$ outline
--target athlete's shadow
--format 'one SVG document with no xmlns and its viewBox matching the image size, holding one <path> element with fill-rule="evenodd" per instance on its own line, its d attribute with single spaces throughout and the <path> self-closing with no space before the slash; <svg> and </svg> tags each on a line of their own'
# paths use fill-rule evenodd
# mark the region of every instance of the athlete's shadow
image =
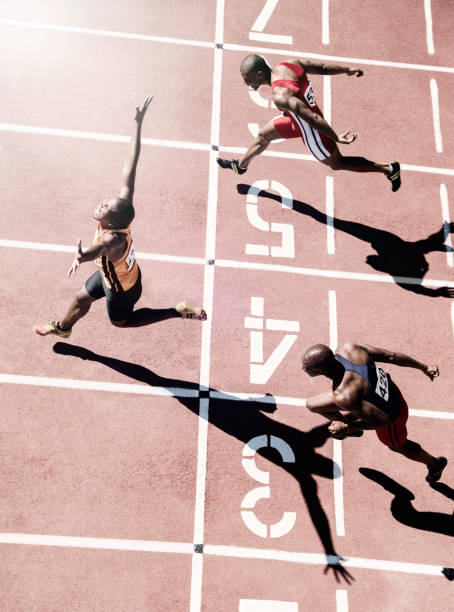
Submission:
<svg viewBox="0 0 454 612">
<path fill-rule="evenodd" d="M 283 462 L 281 454 L 273 448 L 267 447 L 258 449 L 257 453 L 290 473 L 298 482 L 312 521 L 322 543 L 325 553 L 328 557 L 326 570 L 332 569 L 337 580 L 341 577 L 349 583 L 353 578 L 339 562 L 340 558 L 334 549 L 329 522 L 318 496 L 315 476 L 333 479 L 334 462 L 315 451 L 324 444 L 329 436 L 327 425 L 323 425 L 306 432 L 301 431 L 270 418 L 264 412 L 273 413 L 277 408 L 273 395 L 264 395 L 263 401 L 247 400 L 241 401 L 225 393 L 212 389 L 200 392 L 201 397 L 210 395 L 209 410 L 209 422 L 227 434 L 245 443 L 258 436 L 265 435 L 275 436 L 288 444 L 294 452 L 294 461 Z M 197 416 L 199 411 L 199 402 L 197 398 L 199 387 L 197 383 L 164 377 L 140 365 L 97 354 L 85 348 L 58 341 L 53 347 L 54 352 L 100 363 L 133 379 L 154 387 L 163 387 L 173 389 L 173 394 L 178 393 L 176 399 Z"/>
<path fill-rule="evenodd" d="M 414 242 L 406 241 L 393 233 L 375 228 L 358 222 L 344 220 L 334 217 L 333 222 L 335 229 L 345 232 L 365 242 L 369 242 L 376 253 L 367 256 L 366 263 L 374 269 L 391 275 L 397 285 L 407 290 L 423 295 L 435 297 L 454 297 L 454 288 L 445 286 L 433 289 L 422 285 L 422 281 L 429 268 L 425 255 L 431 252 L 442 251 L 453 251 L 452 247 L 444 244 L 448 235 L 454 232 L 454 223 L 444 223 L 441 229 L 425 238 Z M 304 202 L 293 200 L 293 209 L 302 214 L 308 215 L 320 223 L 327 224 L 327 216 L 316 208 Z M 280 196 L 266 191 L 262 191 L 258 195 L 281 202 Z M 237 184 L 238 193 L 247 194 L 251 185 Z M 408 282 L 410 278 L 412 282 Z"/>
<path fill-rule="evenodd" d="M 379 484 L 393 495 L 390 508 L 394 518 L 401 523 L 407 526 L 422 530 L 430 531 L 450 536 L 454 536 L 454 515 L 427 511 L 418 511 L 413 507 L 412 502 L 415 498 L 412 492 L 381 472 L 368 468 L 359 468 L 361 474 Z M 449 498 L 454 499 L 454 491 L 447 485 L 440 483 L 435 483 L 431 487 Z"/>
</svg>

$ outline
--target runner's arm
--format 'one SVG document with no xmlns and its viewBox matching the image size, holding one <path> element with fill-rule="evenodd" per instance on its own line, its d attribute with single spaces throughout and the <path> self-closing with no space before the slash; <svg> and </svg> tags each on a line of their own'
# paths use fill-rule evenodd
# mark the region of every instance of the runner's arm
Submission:
<svg viewBox="0 0 454 612">
<path fill-rule="evenodd" d="M 326 120 L 310 110 L 306 105 L 289 90 L 285 88 L 275 88 L 273 95 L 273 101 L 277 107 L 279 109 L 283 111 L 291 111 L 303 119 L 313 127 L 327 136 L 332 140 L 339 143 L 339 137 Z"/>
<path fill-rule="evenodd" d="M 123 168 L 122 177 L 122 187 L 120 193 L 120 197 L 126 200 L 132 205 L 133 203 L 133 199 L 136 171 L 138 160 L 140 155 L 141 145 L 141 131 L 143 119 L 150 103 L 152 99 L 152 96 L 148 96 L 145 100 L 140 108 L 136 106 L 135 127 L 133 136 L 131 140 L 129 152 Z"/>
<path fill-rule="evenodd" d="M 350 76 L 355 75 L 358 77 L 363 76 L 364 72 L 360 69 L 347 66 L 342 66 L 334 64 L 329 64 L 322 62 L 315 62 L 307 60 L 298 60 L 298 62 L 305 70 L 308 74 L 334 75 L 341 74 L 346 74 Z"/>
<path fill-rule="evenodd" d="M 420 370 L 423 372 L 432 380 L 439 375 L 438 365 L 434 364 L 426 364 L 415 359 L 405 354 L 375 347 L 364 344 L 359 345 L 364 348 L 375 361 L 393 364 L 404 367 L 409 367 Z"/>
<path fill-rule="evenodd" d="M 72 264 L 68 272 L 68 277 L 76 273 L 77 268 L 83 263 L 88 261 L 92 261 L 104 255 L 109 256 L 113 251 L 117 250 L 122 240 L 119 236 L 113 234 L 109 234 L 105 236 L 98 242 L 85 249 L 82 249 L 81 239 L 78 240 L 76 254 Z"/>
</svg>

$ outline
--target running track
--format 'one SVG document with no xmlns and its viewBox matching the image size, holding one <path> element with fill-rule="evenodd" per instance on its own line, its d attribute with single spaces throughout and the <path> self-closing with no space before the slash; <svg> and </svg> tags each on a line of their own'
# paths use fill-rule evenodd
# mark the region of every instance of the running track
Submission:
<svg viewBox="0 0 454 612">
<path fill-rule="evenodd" d="M 0 245 L 3 292 L 1 375 L 3 406 L 1 437 L 1 609 L 10 611 L 109 610 L 285 612 L 304 611 L 447 611 L 453 588 L 440 571 L 453 563 L 452 480 L 454 417 L 452 402 L 454 311 L 447 289 L 454 287 L 451 236 L 442 230 L 453 217 L 454 172 L 453 55 L 450 2 L 423 0 L 377 3 L 372 0 L 178 1 L 111 3 L 18 0 L 1 4 L 0 25 L 4 80 L 0 120 L 3 194 Z M 210 316 L 206 324 L 171 320 L 142 330 L 118 330 L 107 323 L 103 303 L 96 304 L 65 344 L 33 336 L 32 323 L 58 316 L 91 270 L 83 265 L 74 281 L 64 279 L 79 235 L 86 246 L 92 238 L 91 212 L 97 201 L 116 193 L 135 107 L 149 91 L 156 96 L 144 124 L 143 146 L 137 174 L 135 238 L 144 280 L 143 305 L 170 306 L 185 298 L 203 303 Z M 425 469 L 385 450 L 372 435 L 333 444 L 319 418 L 305 412 L 305 398 L 326 388 L 326 382 L 302 377 L 299 355 L 314 342 L 335 343 L 353 339 L 396 349 L 439 364 L 441 377 L 433 383 L 414 370 L 389 368 L 409 401 L 411 437 L 451 461 L 437 490 L 424 483 Z M 295 55 L 363 66 L 365 77 L 313 77 L 316 97 L 336 130 L 355 129 L 360 137 L 347 151 L 379 161 L 401 160 L 404 186 L 394 195 L 383 177 L 331 172 L 311 160 L 299 142 L 276 143 L 241 177 L 217 171 L 218 150 L 232 156 L 245 148 L 256 128 L 273 116 L 266 97 L 251 99 L 237 72 L 243 55 L 259 49 L 274 63 Z M 327 552 L 335 552 L 354 579 L 351 585 L 324 571 Z M 440 230 L 425 250 L 421 241 Z"/>
</svg>

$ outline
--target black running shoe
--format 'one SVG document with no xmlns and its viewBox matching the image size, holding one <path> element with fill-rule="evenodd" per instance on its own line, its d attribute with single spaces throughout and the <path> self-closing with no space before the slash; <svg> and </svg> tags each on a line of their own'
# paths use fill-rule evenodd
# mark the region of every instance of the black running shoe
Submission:
<svg viewBox="0 0 454 612">
<path fill-rule="evenodd" d="M 236 173 L 241 174 L 239 175 L 244 174 L 247 170 L 247 168 L 241 168 L 239 165 L 239 161 L 238 159 L 234 160 L 228 160 L 220 158 L 216 158 L 216 160 L 218 164 L 221 168 L 227 169 L 231 169 Z"/>
<path fill-rule="evenodd" d="M 396 161 L 391 163 L 392 170 L 385 176 L 391 181 L 392 187 L 393 192 L 397 191 L 401 185 L 400 170 L 400 163 Z"/>
<path fill-rule="evenodd" d="M 438 468 L 429 469 L 425 480 L 429 483 L 433 483 L 438 481 L 441 476 L 443 471 L 447 464 L 447 459 L 444 457 L 438 457 L 436 460 L 438 464 Z"/>
</svg>

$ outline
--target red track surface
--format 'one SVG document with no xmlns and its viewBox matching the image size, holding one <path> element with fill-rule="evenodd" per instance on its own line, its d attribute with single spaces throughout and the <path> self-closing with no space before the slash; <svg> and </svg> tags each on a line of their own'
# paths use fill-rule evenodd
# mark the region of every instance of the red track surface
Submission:
<svg viewBox="0 0 454 612">
<path fill-rule="evenodd" d="M 444 249 L 424 255 L 429 267 L 423 285 L 398 286 L 389 273 L 373 269 L 369 256 L 386 255 L 400 237 L 400 254 L 387 263 L 397 276 L 416 276 L 414 243 L 441 229 L 440 183 L 445 184 L 452 203 L 454 191 L 454 115 L 449 109 L 454 92 L 452 71 L 435 72 L 426 66 L 450 67 L 454 51 L 448 2 L 432 0 L 435 55 L 427 52 L 423 1 L 346 0 L 330 3 L 330 45 L 323 45 L 321 1 L 280 0 L 263 31 L 293 37 L 293 45 L 251 41 L 248 34 L 265 1 L 226 1 L 222 36 L 216 40 L 216 15 L 223 2 L 154 1 L 151 8 L 139 2 L 16 2 L 2 5 L 0 18 L 100 30 L 95 34 L 0 22 L 0 52 L 4 59 L 1 122 L 3 181 L 1 267 L 4 280 L 1 365 L 3 408 L 1 433 L 0 608 L 7 611 L 108 610 L 288 612 L 307 610 L 345 612 L 341 589 L 351 611 L 448 611 L 453 587 L 441 574 L 441 567 L 453 565 L 452 537 L 437 530 L 452 529 L 453 467 L 452 349 L 454 320 L 452 300 L 432 295 L 437 288 L 454 282 Z M 381 65 L 364 64 L 365 78 L 332 77 L 332 124 L 336 130 L 355 129 L 360 138 L 343 152 L 424 168 L 403 170 L 403 187 L 394 195 L 382 176 L 332 172 L 314 161 L 262 155 L 243 177 L 218 171 L 211 148 L 247 147 L 251 139 L 248 123 L 264 124 L 277 112 L 253 103 L 237 71 L 246 50 L 228 49 L 232 44 L 280 51 L 266 54 L 274 64 L 299 52 L 379 61 Z M 324 434 L 323 422 L 298 403 L 329 385 L 301 374 L 300 354 L 314 342 L 330 342 L 335 334 L 340 341 L 356 340 L 395 349 L 439 365 L 441 376 L 433 384 L 413 369 L 389 368 L 413 411 L 432 410 L 434 417 L 411 413 L 409 434 L 431 452 L 450 459 L 439 491 L 424 482 L 425 468 L 387 451 L 372 433 L 342 443 L 344 535 L 337 534 L 333 441 Z M 110 326 L 100 301 L 77 326 L 65 349 L 31 333 L 32 324 L 60 316 L 92 268 L 83 265 L 74 281 L 64 279 L 73 255 L 52 245 L 72 248 L 79 235 L 86 246 L 92 239 L 91 213 L 97 201 L 116 193 L 127 145 L 114 137 L 130 134 L 133 108 L 149 91 L 156 95 L 144 124 L 144 138 L 157 139 L 152 146 L 144 142 L 138 168 L 134 236 L 137 252 L 155 255 L 140 261 L 145 288 L 139 304 L 166 308 L 185 298 L 208 307 L 208 323 L 171 320 L 143 329 L 121 330 Z M 250 368 L 250 333 L 251 297 L 264 297 L 264 318 L 298 322 L 297 339 L 265 384 L 254 383 Z M 269 473 L 270 499 L 260 499 L 252 510 L 263 525 L 278 524 L 284 512 L 295 512 L 295 524 L 287 533 L 261 537 L 248 528 L 240 513 L 247 493 L 260 485 L 242 466 L 246 443 L 259 436 L 282 440 L 294 451 L 294 461 L 284 462 L 276 449 L 260 449 L 255 456 L 258 469 Z M 246 255 L 246 245 L 280 246 L 282 234 L 260 231 L 248 222 L 245 193 L 258 180 L 277 181 L 291 191 L 294 209 L 284 208 L 271 188 L 258 197 L 258 212 L 263 221 L 293 226 L 295 257 Z M 414 502 L 393 503 L 393 494 L 358 471 L 360 467 L 377 470 L 415 494 Z M 322 571 L 330 543 L 355 579 L 351 586 Z M 335 254 L 327 253 L 326 176 L 333 176 Z M 443 153 L 435 152 L 430 80 L 438 82 Z M 271 153 L 308 154 L 301 141 L 270 145 Z M 287 332 L 264 331 L 264 362 Z M 104 36 L 105 31 L 173 38 L 163 41 Z M 238 401 L 231 393 L 270 395 L 268 403 Z M 214 52 L 223 61 L 220 86 L 213 83 Z M 324 107 L 322 77 L 312 78 L 319 106 Z M 86 138 L 50 134 L 51 129 L 87 132 Z M 425 65 L 425 70 L 386 65 L 384 61 Z M 208 46 L 176 44 L 176 39 L 208 42 Z M 209 407 L 208 433 L 198 413 Z M 89 548 L 64 537 L 91 538 Z M 328 303 L 335 291 L 337 324 Z M 220 95 L 219 135 L 216 130 L 216 101 Z M 168 397 L 156 394 L 162 387 L 175 389 Z M 149 549 L 133 551 L 127 539 Z M 31 536 L 58 536 L 52 543 Z M 101 140 L 93 133 L 113 135 L 113 140 Z M 213 41 L 225 43 L 222 51 L 214 51 Z M 204 554 L 192 553 L 193 546 L 202 544 Z M 111 551 L 102 538 L 114 539 Z"/>
</svg>

